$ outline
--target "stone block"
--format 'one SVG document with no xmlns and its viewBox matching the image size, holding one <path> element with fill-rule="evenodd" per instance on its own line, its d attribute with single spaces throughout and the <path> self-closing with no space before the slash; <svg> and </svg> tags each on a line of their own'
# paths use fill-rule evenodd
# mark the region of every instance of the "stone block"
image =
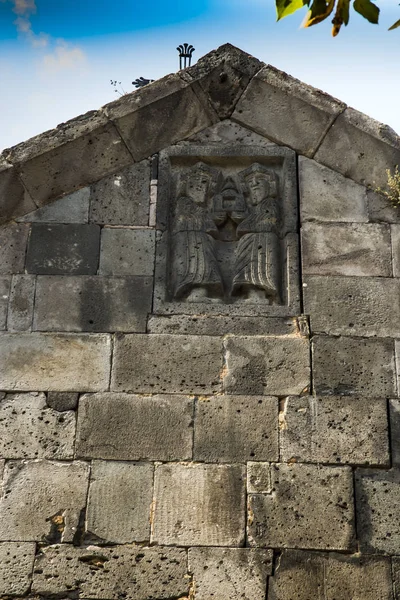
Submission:
<svg viewBox="0 0 400 600">
<path fill-rule="evenodd" d="M 159 600 L 170 600 L 174 598 L 182 598 L 189 594 L 190 578 L 187 572 L 187 551 L 183 549 L 134 546 L 100 547 L 94 546 L 80 548 L 64 544 L 43 548 L 35 561 L 35 565 L 32 592 L 41 596 L 57 595 L 65 597 L 66 591 L 79 599 L 84 598 L 116 600 L 147 600 L 151 598 Z"/>
<path fill-rule="evenodd" d="M 171 74 L 133 93 L 122 97 L 118 100 L 105 106 L 104 110 L 106 114 L 116 125 L 124 141 L 134 157 L 135 161 L 140 161 L 154 154 L 160 150 L 182 140 L 211 125 L 219 120 L 209 103 L 208 99 L 197 82 L 190 84 L 186 83 L 178 74 Z"/>
<path fill-rule="evenodd" d="M 82 396 L 79 402 L 76 453 L 79 457 L 113 460 L 154 460 L 165 461 L 190 459 L 192 456 L 193 428 L 193 400 L 186 397 L 172 395 L 144 397 L 128 394 L 110 393 Z"/>
<path fill-rule="evenodd" d="M 194 336 L 148 335 L 137 334 L 116 337 L 114 349 L 111 390 L 116 391 L 131 391 L 139 393 L 177 393 L 210 394 L 221 391 L 222 351 L 222 339 L 208 336 Z"/>
<path fill-rule="evenodd" d="M 375 192 L 373 189 L 368 189 L 367 193 L 369 221 L 374 222 L 382 222 L 395 224 L 400 222 L 400 214 L 397 206 L 393 205 L 387 197 L 380 193 Z"/>
<path fill-rule="evenodd" d="M 101 245 L 99 273 L 103 275 L 112 276 L 147 276 L 152 277 L 154 273 L 155 245 L 155 231 L 147 229 L 131 229 L 103 228 L 101 236 Z"/>
<path fill-rule="evenodd" d="M 397 468 L 400 467 L 400 400 L 396 399 L 389 399 L 389 418 L 390 422 L 391 444 L 391 452 L 392 466 Z"/>
<path fill-rule="evenodd" d="M 400 542 L 400 509 L 399 505 L 400 483 L 400 474 L 398 470 L 384 471 L 362 470 L 357 468 L 355 478 L 357 517 L 357 530 L 361 552 L 369 554 L 399 554 Z"/>
<path fill-rule="evenodd" d="M 376 397 L 396 396 L 396 387 L 394 349 L 394 341 L 389 339 L 376 339 L 314 336 L 312 345 L 314 390 L 317 395 L 358 395 Z"/>
<path fill-rule="evenodd" d="M 89 187 L 84 187 L 71 194 L 65 196 L 24 216 L 16 220 L 19 222 L 64 223 L 88 223 L 90 190 Z"/>
<path fill-rule="evenodd" d="M 332 335 L 360 336 L 367 337 L 400 337 L 400 306 L 392 300 L 400 295 L 400 280 L 390 278 L 374 277 L 353 277 L 305 276 L 303 285 L 304 295 L 304 310 L 310 317 L 311 326 L 313 333 L 324 333 Z"/>
<path fill-rule="evenodd" d="M 76 410 L 78 404 L 79 394 L 74 392 L 48 392 L 47 397 L 47 405 L 51 408 L 59 412 L 69 411 L 72 410 Z"/>
<path fill-rule="evenodd" d="M 100 230 L 99 226 L 90 224 L 55 224 L 33 223 L 28 246 L 26 268 L 29 273 L 52 275 L 68 274 L 85 275 L 96 274 L 99 260 Z"/>
<path fill-rule="evenodd" d="M 331 600 L 393 600 L 390 563 L 387 558 L 379 556 L 342 555 L 334 553 L 326 554 L 293 550 L 283 550 L 273 577 L 269 581 L 269 591 L 268 600 L 314 600 L 318 599 Z"/>
<path fill-rule="evenodd" d="M 247 462 L 247 494 L 272 494 L 272 480 L 270 464 L 262 462 Z"/>
<path fill-rule="evenodd" d="M 118 225 L 128 225 L 147 226 L 149 222 L 150 184 L 150 160 L 144 160 L 108 177 L 102 179 L 90 186 L 90 222 L 99 224 Z"/>
<path fill-rule="evenodd" d="M 21 224 L 11 223 L 11 224 L 0 227 L 0 254 L 1 258 L 0 263 L 0 274 L 24 273 L 25 257 L 27 241 L 30 228 L 30 224 Z"/>
<path fill-rule="evenodd" d="M 189 559 L 189 570 L 193 575 L 194 597 L 198 600 L 209 600 L 215 597 L 219 600 L 265 600 L 266 596 L 267 577 L 271 574 L 273 553 L 271 550 L 243 548 L 191 548 L 188 553 Z"/>
<path fill-rule="evenodd" d="M 330 169 L 304 156 L 299 156 L 299 168 L 300 211 L 302 223 L 309 221 L 336 222 L 368 222 L 368 197 L 366 188 Z"/>
<path fill-rule="evenodd" d="M 398 557 L 392 557 L 392 569 L 393 575 L 394 591 L 395 597 L 394 595 L 394 600 L 398 600 L 398 597 L 400 597 L 400 558 Z"/>
<path fill-rule="evenodd" d="M 153 465 L 149 463 L 113 462 L 92 461 L 92 465 L 86 519 L 86 531 L 88 535 L 92 534 L 105 542 L 122 544 L 136 542 L 150 541 L 150 514 L 153 492 Z"/>
<path fill-rule="evenodd" d="M 243 396 L 215 396 L 213 397 L 200 397 L 196 403 L 194 445 L 194 460 L 208 462 L 245 462 L 249 460 L 279 461 L 278 434 L 278 399 L 271 397 Z"/>
<path fill-rule="evenodd" d="M 292 148 L 302 154 L 312 157 L 334 120 L 345 108 L 344 104 L 317 89 L 311 87 L 267 64 L 252 79 L 236 106 L 232 119 L 242 125 L 251 129 L 275 142 Z"/>
<path fill-rule="evenodd" d="M 315 155 L 315 159 L 323 164 L 364 185 L 370 185 L 374 189 L 380 187 L 385 188 L 387 184 L 386 169 L 394 170 L 395 166 L 400 164 L 400 139 L 392 129 L 351 108 L 347 108 L 333 123 Z"/>
<path fill-rule="evenodd" d="M 225 119 L 189 137 L 185 142 L 181 142 L 181 144 L 187 144 L 191 143 L 198 144 L 223 143 L 230 145 L 240 144 L 241 145 L 251 145 L 260 147 L 273 146 L 273 142 L 249 129 L 242 126 L 229 119 Z"/>
<path fill-rule="evenodd" d="M 152 542 L 158 544 L 185 546 L 224 546 L 239 547 L 244 545 L 245 533 L 245 468 L 240 465 L 210 465 L 190 463 L 191 464 L 165 464 L 156 466 L 154 499 L 155 507 L 152 525 Z"/>
<path fill-rule="evenodd" d="M 38 207 L 43 206 L 53 199 L 98 180 L 127 166 L 133 162 L 132 157 L 114 125 L 100 112 L 92 111 L 60 125 L 55 129 L 46 132 L 12 148 L 7 157 L 11 163 L 17 165 L 24 185 Z"/>
<path fill-rule="evenodd" d="M 291 397 L 284 400 L 280 416 L 280 454 L 282 462 L 321 463 L 390 466 L 387 403 L 385 398 L 369 399 L 367 411 L 365 397 L 341 397 Z"/>
<path fill-rule="evenodd" d="M 271 484 L 271 492 L 264 494 L 250 494 L 248 502 L 248 540 L 250 546 L 269 547 L 338 550 L 349 550 L 353 548 L 355 536 L 354 525 L 353 477 L 351 468 L 301 464 L 264 464 L 265 469 L 270 470 Z"/>
<path fill-rule="evenodd" d="M 10 331 L 31 331 L 34 305 L 36 282 L 36 277 L 33 275 L 14 275 L 12 279 L 11 291 L 8 311 L 7 328 Z"/>
<path fill-rule="evenodd" d="M 29 591 L 31 583 L 35 554 L 35 543 L 27 543 L 7 542 L 5 543 L 0 543 L 0 591 L 1 597 L 18 596 L 26 595 Z"/>
<path fill-rule="evenodd" d="M 327 224 L 305 223 L 301 229 L 303 274 L 312 275 L 325 275 L 334 276 L 339 275 L 363 277 L 367 276 L 392 277 L 392 264 L 390 230 L 387 224 L 362 224 L 358 223 L 350 224 Z"/>
<path fill-rule="evenodd" d="M 0 276 L 0 330 L 6 329 L 7 315 L 8 310 L 9 298 L 11 286 L 11 276 Z"/>
<path fill-rule="evenodd" d="M 400 277 L 400 225 L 391 225 L 392 252 L 393 258 L 393 274 L 396 278 Z"/>
<path fill-rule="evenodd" d="M 45 458 L 49 459 L 66 460 L 72 459 L 75 433 L 75 415 L 71 410 L 62 415 L 47 406 L 45 393 L 32 393 L 28 394 L 7 394 L 4 399 L 0 401 L 0 427 L 4 430 L 0 440 L 0 456 L 9 459 L 20 459 L 24 458 L 39 459 Z"/>
<path fill-rule="evenodd" d="M 35 305 L 34 330 L 45 331 L 92 331 L 96 332 L 131 331 L 144 332 L 146 328 L 147 316 L 151 310 L 153 279 L 145 277 L 123 277 L 115 278 L 95 276 L 38 276 Z"/>
<path fill-rule="evenodd" d="M 28 333 L 10 334 L 3 333 L 0 337 L 0 389 L 22 391 L 36 390 L 41 391 L 103 391 L 108 389 L 111 357 L 111 344 L 109 335 L 89 335 Z"/>
<path fill-rule="evenodd" d="M 284 395 L 305 393 L 310 387 L 309 342 L 306 338 L 262 337 L 239 336 L 237 337 L 228 337 L 224 340 L 226 355 L 226 366 L 224 370 L 224 389 L 229 394 L 260 395 Z"/>
<path fill-rule="evenodd" d="M 72 542 L 77 532 L 81 514 L 85 507 L 89 474 L 89 466 L 82 462 L 67 463 L 40 461 L 8 461 L 5 468 L 4 477 L 4 495 L 0 501 L 0 540 L 31 541 L 39 541 L 48 543 L 67 542 Z"/>
<path fill-rule="evenodd" d="M 16 169 L 0 155 L 0 225 L 12 220 L 19 216 L 35 210 L 36 206 L 32 199 L 24 187 L 19 177 Z"/>
</svg>

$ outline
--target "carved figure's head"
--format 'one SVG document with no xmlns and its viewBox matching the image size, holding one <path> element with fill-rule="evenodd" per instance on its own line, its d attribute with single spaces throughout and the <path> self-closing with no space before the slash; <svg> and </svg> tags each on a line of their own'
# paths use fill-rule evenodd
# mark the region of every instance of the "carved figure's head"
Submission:
<svg viewBox="0 0 400 600">
<path fill-rule="evenodd" d="M 253 165 L 241 173 L 242 178 L 246 181 L 250 194 L 250 201 L 255 206 L 261 203 L 265 199 L 271 197 L 276 197 L 278 193 L 278 177 L 275 172 L 258 163 L 254 163 Z"/>
<path fill-rule="evenodd" d="M 186 183 L 186 194 L 197 204 L 202 205 L 207 201 L 210 190 L 213 177 L 211 169 L 203 163 L 199 162 L 189 172 Z"/>
</svg>

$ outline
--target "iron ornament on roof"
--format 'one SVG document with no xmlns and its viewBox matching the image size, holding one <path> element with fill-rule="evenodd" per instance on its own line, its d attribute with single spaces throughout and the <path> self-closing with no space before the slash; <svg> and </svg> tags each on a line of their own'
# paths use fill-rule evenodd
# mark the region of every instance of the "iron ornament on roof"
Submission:
<svg viewBox="0 0 400 600">
<path fill-rule="evenodd" d="M 178 53 L 179 51 L 180 65 L 180 70 L 184 69 L 191 66 L 191 61 L 193 53 L 196 49 L 191 45 L 186 43 L 181 45 L 180 44 L 177 48 Z"/>
</svg>

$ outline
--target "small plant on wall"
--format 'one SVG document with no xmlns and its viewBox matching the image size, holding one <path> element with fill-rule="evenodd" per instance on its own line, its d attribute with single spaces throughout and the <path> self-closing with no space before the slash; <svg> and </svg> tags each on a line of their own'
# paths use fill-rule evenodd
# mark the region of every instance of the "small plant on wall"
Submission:
<svg viewBox="0 0 400 600">
<path fill-rule="evenodd" d="M 385 196 L 389 200 L 392 205 L 397 207 L 400 206 L 400 172 L 397 164 L 394 171 L 393 175 L 390 169 L 386 169 L 387 179 L 387 185 L 385 189 L 379 188 L 375 191 Z"/>
</svg>

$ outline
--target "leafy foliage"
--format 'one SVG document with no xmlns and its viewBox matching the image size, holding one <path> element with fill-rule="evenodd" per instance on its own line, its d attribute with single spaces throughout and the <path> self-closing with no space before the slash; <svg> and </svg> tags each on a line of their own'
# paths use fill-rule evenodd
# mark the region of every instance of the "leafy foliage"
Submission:
<svg viewBox="0 0 400 600">
<path fill-rule="evenodd" d="M 400 206 L 400 174 L 398 166 L 396 165 L 393 175 L 389 169 L 386 170 L 387 178 L 387 188 L 385 189 L 378 188 L 376 191 L 381 194 L 385 196 L 394 206 Z"/>
<path fill-rule="evenodd" d="M 354 10 L 360 14 L 371 23 L 377 24 L 379 20 L 380 8 L 370 0 L 276 0 L 277 21 L 289 15 L 306 6 L 309 8 L 305 19 L 303 23 L 303 27 L 310 27 L 323 21 L 331 15 L 333 15 L 332 24 L 333 24 L 332 35 L 336 36 L 339 32 L 343 24 L 348 25 L 350 17 L 350 6 L 352 2 Z M 390 27 L 390 31 L 400 26 L 400 19 Z"/>
</svg>

